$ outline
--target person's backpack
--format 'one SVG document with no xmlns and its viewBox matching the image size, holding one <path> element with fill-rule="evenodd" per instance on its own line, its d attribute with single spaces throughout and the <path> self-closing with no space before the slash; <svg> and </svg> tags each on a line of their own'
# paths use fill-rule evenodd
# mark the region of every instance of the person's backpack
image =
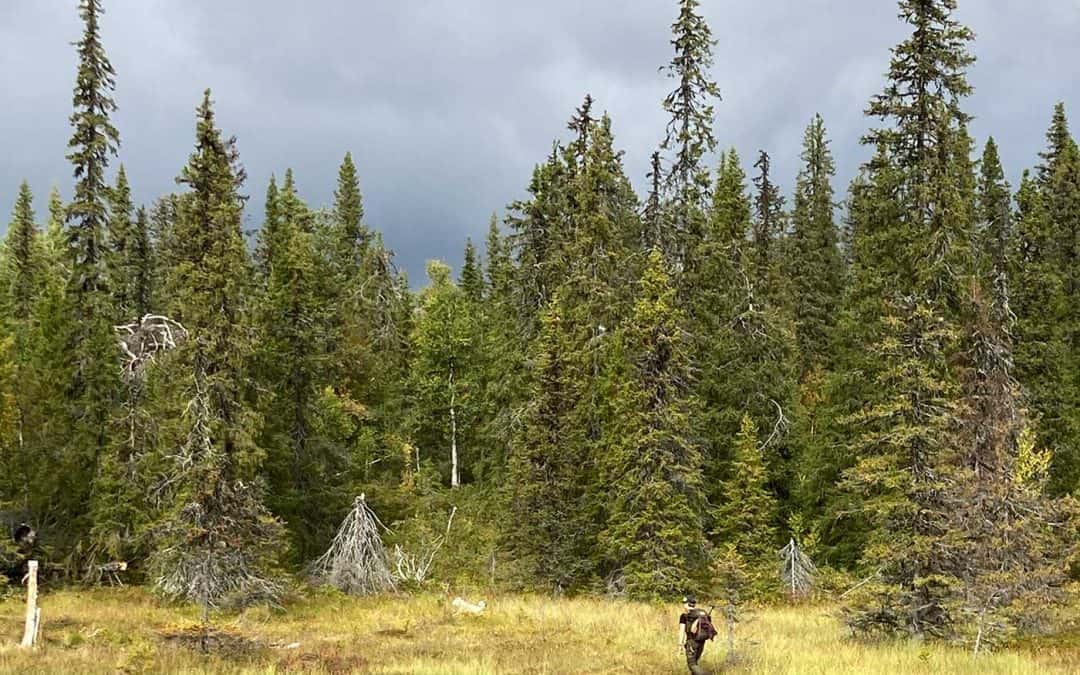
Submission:
<svg viewBox="0 0 1080 675">
<path fill-rule="evenodd" d="M 699 610 L 696 614 L 696 618 L 691 623 L 689 629 L 689 633 L 695 640 L 702 641 L 714 639 L 717 634 L 717 631 L 711 620 L 711 614 Z"/>
</svg>

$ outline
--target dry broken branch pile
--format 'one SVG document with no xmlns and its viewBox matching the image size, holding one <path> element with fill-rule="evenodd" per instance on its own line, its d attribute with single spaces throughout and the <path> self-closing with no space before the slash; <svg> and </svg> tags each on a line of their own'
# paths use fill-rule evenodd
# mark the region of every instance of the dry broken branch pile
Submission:
<svg viewBox="0 0 1080 675">
<path fill-rule="evenodd" d="M 412 554 L 407 552 L 397 543 L 394 548 L 395 566 L 394 576 L 397 580 L 411 583 L 422 584 L 426 581 L 431 570 L 436 555 L 449 536 L 453 520 L 458 508 L 454 506 L 449 515 L 445 532 L 429 544 L 426 551 L 419 554 Z"/>
<path fill-rule="evenodd" d="M 343 522 L 330 547 L 323 555 L 311 564 L 309 571 L 312 580 L 317 583 L 331 585 L 346 593 L 353 595 L 369 595 L 396 590 L 396 585 L 389 568 L 387 554 L 378 529 L 386 529 L 376 515 L 367 505 L 364 494 L 356 498 L 353 508 Z"/>
<path fill-rule="evenodd" d="M 128 379 L 140 377 L 148 364 L 152 362 L 159 352 L 175 348 L 188 338 L 188 332 L 180 323 L 162 315 L 147 314 L 138 321 L 127 324 L 114 326 L 120 348 L 123 355 L 123 375 Z"/>
</svg>

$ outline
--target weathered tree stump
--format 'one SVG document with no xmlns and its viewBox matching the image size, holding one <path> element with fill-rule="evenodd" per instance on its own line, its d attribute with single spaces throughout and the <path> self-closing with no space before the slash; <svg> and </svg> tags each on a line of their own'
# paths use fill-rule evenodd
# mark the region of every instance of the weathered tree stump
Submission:
<svg viewBox="0 0 1080 675">
<path fill-rule="evenodd" d="M 40 628 L 40 610 L 37 606 L 37 596 L 38 592 L 37 579 L 38 561 L 32 559 L 28 562 L 27 583 L 27 604 L 24 635 L 21 644 L 21 648 L 33 648 L 37 641 Z"/>
</svg>

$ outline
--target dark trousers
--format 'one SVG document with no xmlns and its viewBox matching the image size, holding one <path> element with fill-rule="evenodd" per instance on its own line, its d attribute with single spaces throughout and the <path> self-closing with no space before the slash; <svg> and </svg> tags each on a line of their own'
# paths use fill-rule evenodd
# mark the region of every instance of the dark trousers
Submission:
<svg viewBox="0 0 1080 675">
<path fill-rule="evenodd" d="M 705 641 L 700 641 L 692 639 L 687 639 L 684 646 L 687 662 L 690 672 L 694 675 L 700 675 L 706 672 L 698 665 L 698 663 L 703 653 L 705 645 Z"/>
</svg>

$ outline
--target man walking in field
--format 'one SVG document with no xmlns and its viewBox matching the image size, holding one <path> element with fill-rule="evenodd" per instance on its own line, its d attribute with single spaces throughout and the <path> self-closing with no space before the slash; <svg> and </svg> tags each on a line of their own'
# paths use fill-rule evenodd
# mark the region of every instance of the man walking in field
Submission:
<svg viewBox="0 0 1080 675">
<path fill-rule="evenodd" d="M 684 600 L 684 612 L 680 615 L 678 634 L 680 652 L 684 652 L 691 675 L 702 675 L 707 672 L 698 665 L 702 656 L 706 641 L 712 638 L 715 634 L 709 615 L 703 610 L 696 608 L 696 599 L 692 596 L 686 596 Z"/>
</svg>

